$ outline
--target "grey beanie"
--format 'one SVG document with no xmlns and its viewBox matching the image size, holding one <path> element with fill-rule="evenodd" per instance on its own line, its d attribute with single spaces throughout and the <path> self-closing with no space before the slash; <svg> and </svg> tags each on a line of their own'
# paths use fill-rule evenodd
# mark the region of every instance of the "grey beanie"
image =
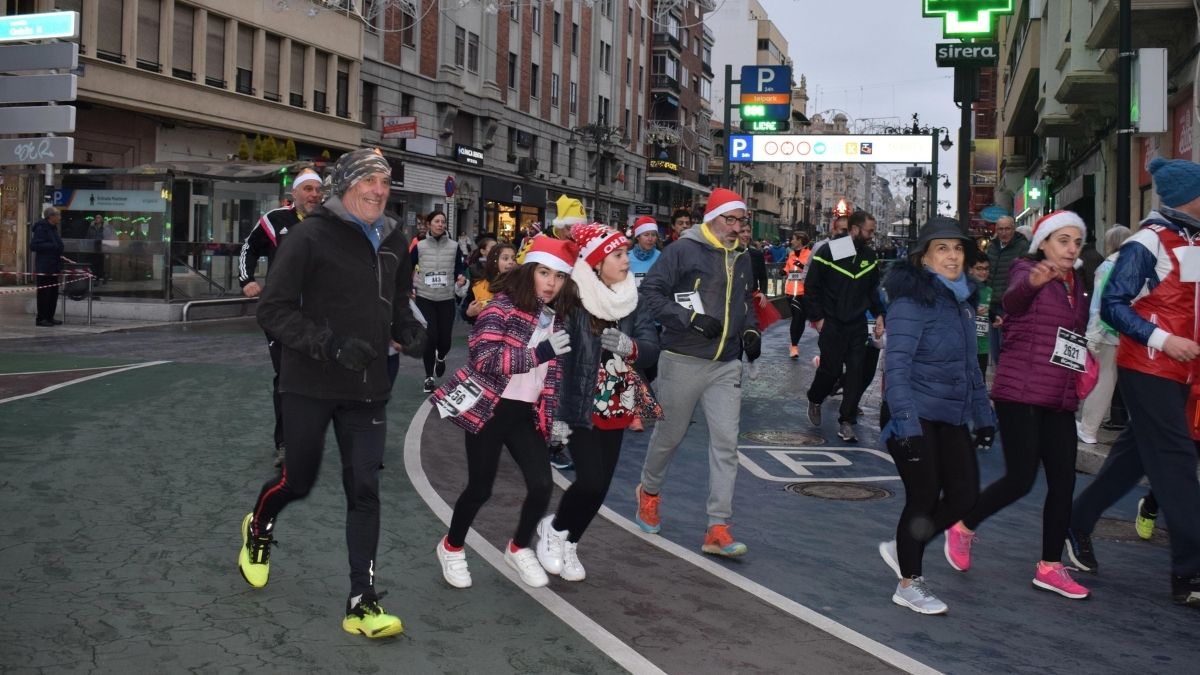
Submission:
<svg viewBox="0 0 1200 675">
<path fill-rule="evenodd" d="M 358 181 L 373 173 L 381 172 L 390 175 L 392 170 L 390 166 L 377 148 L 361 148 L 341 155 L 335 163 L 330 180 L 330 188 L 335 196 L 341 197 Z"/>
</svg>

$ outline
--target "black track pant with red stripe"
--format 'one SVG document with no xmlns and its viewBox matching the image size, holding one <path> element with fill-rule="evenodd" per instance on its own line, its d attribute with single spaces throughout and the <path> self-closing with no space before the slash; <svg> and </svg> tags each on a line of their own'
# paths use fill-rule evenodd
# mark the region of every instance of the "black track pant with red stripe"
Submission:
<svg viewBox="0 0 1200 675">
<path fill-rule="evenodd" d="M 382 463 L 387 429 L 385 407 L 386 401 L 359 401 L 318 399 L 286 392 L 282 396 L 284 415 L 284 438 L 286 454 L 281 473 L 263 486 L 254 508 L 255 530 L 261 532 L 264 525 L 271 524 L 288 503 L 306 497 L 315 482 L 321 464 L 327 428 L 332 421 L 341 456 L 343 485 L 347 503 L 346 532 L 349 560 L 352 597 L 365 592 L 373 586 L 373 575 L 380 525 L 379 478 Z"/>
</svg>

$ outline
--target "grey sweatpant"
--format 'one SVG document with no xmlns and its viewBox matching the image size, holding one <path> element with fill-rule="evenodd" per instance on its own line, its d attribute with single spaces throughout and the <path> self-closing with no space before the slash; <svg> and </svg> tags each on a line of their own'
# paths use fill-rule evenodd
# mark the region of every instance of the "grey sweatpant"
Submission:
<svg viewBox="0 0 1200 675">
<path fill-rule="evenodd" d="M 642 488 L 653 495 L 659 493 L 674 455 L 687 430 L 697 403 L 702 406 L 709 433 L 709 494 L 707 502 L 708 526 L 726 523 L 732 514 L 732 502 L 738 465 L 737 441 L 740 421 L 742 364 L 740 360 L 716 362 L 664 351 L 660 355 L 655 391 L 664 413 L 664 419 L 655 424 L 649 443 L 641 477 Z"/>
</svg>

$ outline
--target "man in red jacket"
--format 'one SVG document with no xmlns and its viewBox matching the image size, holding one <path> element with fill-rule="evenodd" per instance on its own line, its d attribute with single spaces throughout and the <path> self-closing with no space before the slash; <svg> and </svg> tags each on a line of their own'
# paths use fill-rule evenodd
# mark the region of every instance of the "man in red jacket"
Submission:
<svg viewBox="0 0 1200 675">
<path fill-rule="evenodd" d="M 1117 355 L 1119 387 L 1131 418 L 1095 479 L 1074 501 L 1067 550 L 1075 565 L 1085 571 L 1098 571 L 1090 536 L 1101 514 L 1136 486 L 1143 475 L 1148 477 L 1170 525 L 1172 599 L 1175 603 L 1200 609 L 1200 484 L 1197 480 L 1197 459 L 1186 413 L 1189 384 L 1197 379 L 1196 358 L 1200 356 L 1195 309 L 1200 302 L 1200 261 L 1196 244 L 1200 242 L 1200 165 L 1182 160 L 1158 159 L 1148 165 L 1162 206 L 1142 222 L 1142 228 L 1125 243 L 1107 282 L 1101 304 L 1101 318 L 1121 334 Z"/>
</svg>

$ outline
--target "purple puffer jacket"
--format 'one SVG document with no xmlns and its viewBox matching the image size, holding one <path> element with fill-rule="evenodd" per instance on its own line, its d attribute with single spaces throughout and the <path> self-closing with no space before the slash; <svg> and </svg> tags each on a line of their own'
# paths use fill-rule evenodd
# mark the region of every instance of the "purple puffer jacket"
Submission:
<svg viewBox="0 0 1200 675">
<path fill-rule="evenodd" d="M 1073 306 L 1068 301 L 1066 285 L 1061 280 L 1052 281 L 1035 290 L 1030 283 L 1029 275 L 1036 262 L 1022 257 L 1013 263 L 1008 288 L 1003 297 L 1004 317 L 1001 351 L 992 390 L 992 400 L 1037 405 L 1059 411 L 1074 412 L 1078 406 L 1075 371 L 1050 363 L 1056 341 L 1058 328 L 1063 327 L 1081 335 L 1085 332 L 1089 307 L 1077 274 L 1072 290 Z"/>
</svg>

